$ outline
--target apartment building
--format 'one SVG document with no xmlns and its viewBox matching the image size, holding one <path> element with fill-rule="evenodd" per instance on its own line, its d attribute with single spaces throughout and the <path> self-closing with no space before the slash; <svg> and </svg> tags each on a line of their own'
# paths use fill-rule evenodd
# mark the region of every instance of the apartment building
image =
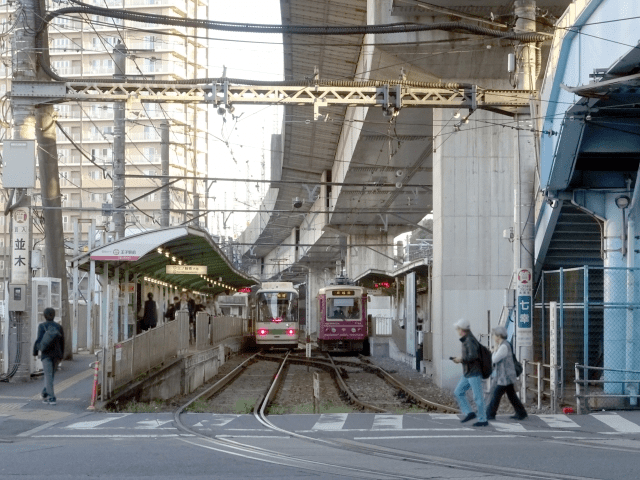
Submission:
<svg viewBox="0 0 640 480">
<path fill-rule="evenodd" d="M 113 47 L 120 41 L 129 49 L 126 74 L 136 77 L 140 83 L 151 82 L 155 79 L 171 80 L 208 77 L 209 48 L 205 33 L 182 27 L 142 24 L 97 16 L 82 21 L 71 17 L 58 17 L 49 28 L 51 66 L 61 76 L 79 80 L 89 77 L 111 77 L 114 73 Z M 209 136 L 207 130 L 209 112 L 206 105 L 151 104 L 134 99 L 127 103 L 125 147 L 126 174 L 146 175 L 150 178 L 126 178 L 126 196 L 130 199 L 139 198 L 126 216 L 126 234 L 160 227 L 160 192 L 143 195 L 161 184 L 152 178 L 161 174 L 159 124 L 166 120 L 170 125 L 170 176 L 207 176 L 208 170 Z M 113 185 L 111 177 L 113 162 L 114 128 L 114 103 L 73 103 L 56 105 L 59 123 L 66 133 L 58 132 L 57 139 L 63 208 L 63 224 L 68 246 L 72 244 L 74 223 L 79 219 L 95 219 L 98 225 L 109 227 L 110 217 L 94 210 L 112 202 Z M 197 0 L 95 0 L 86 2 L 103 7 L 124 8 L 147 13 L 196 18 L 208 18 L 209 4 Z M 171 208 L 185 211 L 171 213 L 170 224 L 176 225 L 192 219 L 194 203 L 203 209 L 207 206 L 206 187 L 203 181 L 182 181 L 170 186 Z M 7 37 L 4 47 L 3 63 L 0 67 L 0 95 L 10 89 L 11 68 L 10 59 L 10 43 Z M 0 0 L 0 24 L 10 25 L 16 3 Z M 8 229 L 0 225 L 0 248 L 9 243 Z M 88 223 L 81 223 L 82 243 L 87 241 Z M 48 9 L 62 8 L 64 4 L 49 2 Z M 36 240 L 43 235 L 36 227 L 34 234 Z M 206 223 L 206 215 L 199 219 L 201 224 Z M 37 195 L 33 202 L 40 204 Z"/>
</svg>

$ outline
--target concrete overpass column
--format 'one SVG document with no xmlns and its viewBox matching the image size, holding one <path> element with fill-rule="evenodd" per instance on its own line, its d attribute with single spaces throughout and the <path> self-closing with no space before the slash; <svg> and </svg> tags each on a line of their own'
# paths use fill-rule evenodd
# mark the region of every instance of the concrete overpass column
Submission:
<svg viewBox="0 0 640 480">
<path fill-rule="evenodd" d="M 393 245 L 394 237 L 386 232 L 382 232 L 376 235 L 366 234 L 348 235 L 348 247 L 346 266 L 347 276 L 352 279 L 371 269 L 379 270 L 389 272 L 393 269 Z M 370 247 L 363 245 L 371 245 Z"/>
<path fill-rule="evenodd" d="M 453 387 L 461 373 L 460 367 L 447 359 L 460 353 L 460 345 L 453 326 L 457 319 L 464 317 L 470 321 L 473 333 L 477 336 L 488 333 L 487 319 L 489 314 L 492 326 L 497 325 L 502 308 L 505 288 L 509 286 L 513 264 L 512 244 L 502 236 L 503 231 L 513 225 L 513 193 L 512 158 L 516 140 L 513 132 L 498 126 L 475 130 L 474 125 L 490 125 L 504 122 L 505 118 L 499 114 L 482 111 L 474 112 L 471 123 L 462 125 L 461 131 L 454 132 L 456 110 L 433 110 L 433 125 L 441 125 L 441 132 L 434 138 L 433 171 L 433 232 L 434 244 L 432 288 L 433 362 L 429 369 L 433 373 L 436 383 L 447 388 Z"/>
</svg>

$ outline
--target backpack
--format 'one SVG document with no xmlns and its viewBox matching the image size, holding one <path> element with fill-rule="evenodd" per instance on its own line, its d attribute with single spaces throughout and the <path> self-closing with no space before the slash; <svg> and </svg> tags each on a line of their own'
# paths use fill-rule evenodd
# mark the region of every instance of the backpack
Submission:
<svg viewBox="0 0 640 480">
<path fill-rule="evenodd" d="M 491 353 L 488 348 L 478 342 L 479 348 L 479 360 L 481 368 L 482 378 L 486 379 L 490 377 L 492 372 L 492 357 Z"/>
<path fill-rule="evenodd" d="M 511 346 L 513 362 L 515 370 L 516 376 L 516 377 L 520 377 L 520 376 L 523 372 L 523 367 L 522 365 L 518 360 L 514 352 L 513 351 L 513 347 Z"/>
<path fill-rule="evenodd" d="M 61 335 L 59 329 L 56 327 L 49 327 L 45 326 L 45 332 L 39 344 L 39 350 L 44 353 L 54 346 L 58 339 Z"/>
</svg>

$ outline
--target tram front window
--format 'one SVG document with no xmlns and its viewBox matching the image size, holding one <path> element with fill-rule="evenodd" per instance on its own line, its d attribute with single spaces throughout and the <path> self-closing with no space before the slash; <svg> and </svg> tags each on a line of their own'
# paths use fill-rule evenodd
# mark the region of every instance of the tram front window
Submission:
<svg viewBox="0 0 640 480">
<path fill-rule="evenodd" d="M 329 298 L 327 301 L 327 319 L 336 321 L 343 320 L 356 320 L 360 319 L 360 298 Z"/>
<path fill-rule="evenodd" d="M 264 322 L 287 322 L 285 323 L 297 322 L 298 304 L 297 296 L 293 293 L 274 292 L 259 293 L 258 303 L 259 307 L 259 321 Z"/>
</svg>

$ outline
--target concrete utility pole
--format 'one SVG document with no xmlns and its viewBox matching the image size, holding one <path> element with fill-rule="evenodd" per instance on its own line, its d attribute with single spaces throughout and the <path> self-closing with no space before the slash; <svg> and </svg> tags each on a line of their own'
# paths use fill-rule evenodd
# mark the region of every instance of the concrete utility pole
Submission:
<svg viewBox="0 0 640 480">
<path fill-rule="evenodd" d="M 534 133 L 530 131 L 531 115 L 517 115 L 518 126 L 524 128 L 517 130 L 516 150 L 514 154 L 514 192 L 515 198 L 514 239 L 515 243 L 514 254 L 514 271 L 518 282 L 518 274 L 524 269 L 533 269 L 534 235 L 534 209 L 535 197 L 534 186 L 536 162 Z M 517 47 L 516 54 L 518 70 L 517 81 L 517 89 L 535 91 L 540 69 L 538 48 L 536 44 L 527 43 Z M 525 317 L 532 326 L 532 303 L 531 299 L 528 306 L 519 297 L 517 301 L 518 327 L 516 339 L 520 359 L 533 361 L 532 337 L 530 328 L 520 328 L 528 322 L 520 322 Z M 516 0 L 514 6 L 517 20 L 515 32 L 536 32 L 536 0 Z"/>
<path fill-rule="evenodd" d="M 125 142 L 126 102 L 119 101 L 114 103 L 114 146 L 113 185 L 113 207 L 119 209 L 113 211 L 114 230 L 117 238 L 124 238 L 125 234 L 125 213 L 118 208 L 125 203 Z M 127 50 L 125 45 L 119 41 L 114 48 L 114 53 L 115 69 L 113 77 L 120 80 L 126 76 L 126 56 Z"/>
<path fill-rule="evenodd" d="M 161 122 L 159 126 L 161 141 L 161 169 L 163 177 L 162 182 L 163 187 L 161 193 L 161 227 L 168 227 L 170 223 L 170 193 L 168 184 L 169 182 L 169 149 L 169 124 L 166 122 Z"/>
<path fill-rule="evenodd" d="M 58 314 L 65 333 L 65 346 L 64 359 L 73 359 L 72 330 L 71 318 L 68 300 L 68 287 L 61 205 L 62 207 L 60 185 L 56 136 L 55 112 L 52 104 L 42 104 L 37 107 L 36 126 L 36 135 L 38 146 L 39 170 L 40 177 L 41 197 L 43 207 L 55 207 L 43 209 L 43 214 L 45 225 L 45 254 L 48 276 L 61 279 L 61 310 Z M 48 36 L 47 32 L 43 32 L 43 58 L 49 63 Z M 42 81 L 51 81 L 49 77 L 41 71 L 37 71 L 37 78 Z M 46 1 L 38 0 L 40 12 L 46 11 Z"/>
</svg>

